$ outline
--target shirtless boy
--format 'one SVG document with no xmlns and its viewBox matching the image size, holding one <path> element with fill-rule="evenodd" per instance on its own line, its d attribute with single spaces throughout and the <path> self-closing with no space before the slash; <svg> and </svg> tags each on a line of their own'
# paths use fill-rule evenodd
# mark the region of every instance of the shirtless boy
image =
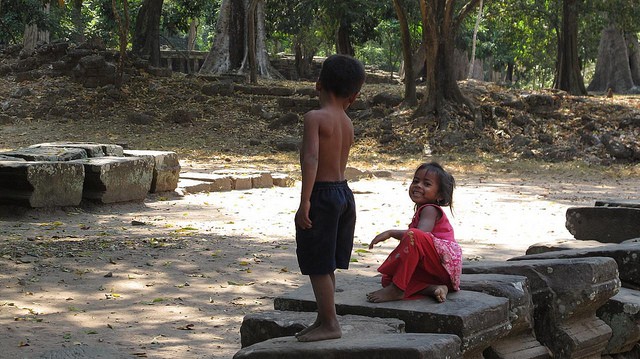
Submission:
<svg viewBox="0 0 640 359">
<path fill-rule="evenodd" d="M 363 64 L 351 57 L 342 55 L 332 55 L 324 61 L 316 88 L 319 95 L 320 109 L 310 111 L 304 115 L 304 125 L 303 140 L 300 155 L 302 175 L 302 184 L 300 205 L 295 216 L 297 252 L 298 261 L 302 274 L 309 276 L 317 303 L 318 311 L 315 322 L 296 335 L 299 341 L 306 342 L 340 338 L 342 334 L 337 318 L 334 299 L 335 287 L 335 272 L 337 268 L 348 269 L 352 249 L 356 215 L 355 204 L 353 194 L 348 186 L 344 175 L 350 149 L 354 140 L 354 132 L 352 123 L 345 111 L 355 100 L 365 79 Z"/>
</svg>

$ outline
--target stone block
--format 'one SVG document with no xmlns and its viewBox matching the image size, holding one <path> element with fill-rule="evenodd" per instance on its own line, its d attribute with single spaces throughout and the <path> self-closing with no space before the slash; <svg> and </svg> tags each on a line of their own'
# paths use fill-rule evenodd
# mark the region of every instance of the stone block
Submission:
<svg viewBox="0 0 640 359">
<path fill-rule="evenodd" d="M 365 171 L 352 167 L 347 167 L 345 170 L 345 178 L 350 181 L 355 181 L 366 178 L 370 178 L 371 176 L 370 172 Z"/>
<path fill-rule="evenodd" d="M 341 275 L 337 282 L 337 290 L 335 296 L 336 309 L 339 316 L 348 314 L 386 318 L 396 318 L 404 321 L 406 325 L 405 330 L 411 333 L 443 333 L 454 334 L 461 338 L 461 350 L 466 356 L 470 353 L 480 353 L 498 338 L 507 334 L 511 327 L 509 320 L 509 301 L 505 298 L 494 297 L 483 293 L 462 290 L 457 292 L 449 293 L 446 303 L 439 303 L 431 298 L 375 303 L 367 302 L 365 293 L 380 289 L 380 278 L 351 275 Z M 273 307 L 277 310 L 302 311 L 316 311 L 315 299 L 311 286 L 307 284 L 290 293 L 275 298 Z"/>
<path fill-rule="evenodd" d="M 273 173 L 272 176 L 274 186 L 281 187 L 293 187 L 295 184 L 295 180 L 288 175 L 287 174 L 277 173 Z"/>
<path fill-rule="evenodd" d="M 611 199 L 607 200 L 600 200 L 595 202 L 595 206 L 600 207 L 598 206 L 611 207 L 617 207 L 636 208 L 640 208 L 640 200 L 628 199 Z"/>
<path fill-rule="evenodd" d="M 28 147 L 30 148 L 22 148 L 12 151 L 1 153 L 2 155 L 12 157 L 21 158 L 28 161 L 68 161 L 87 158 L 87 154 L 83 149 L 62 147 L 58 148 L 52 147 L 46 147 L 34 148 Z"/>
<path fill-rule="evenodd" d="M 250 314 L 245 316 L 240 329 L 241 337 L 241 345 L 243 348 L 269 339 L 289 336 L 293 336 L 315 321 L 316 313 L 308 312 L 268 311 Z M 404 322 L 398 319 L 390 318 L 375 318 L 360 316 L 347 315 L 338 317 L 342 332 L 342 338 L 353 338 L 378 334 L 399 333 L 404 333 Z"/>
<path fill-rule="evenodd" d="M 181 168 L 177 153 L 170 151 L 135 150 L 125 150 L 123 152 L 126 157 L 150 157 L 154 159 L 153 177 L 151 185 L 150 192 L 155 193 L 155 192 L 172 191 L 177 188 Z"/>
<path fill-rule="evenodd" d="M 82 149 L 87 153 L 85 157 L 94 158 L 92 157 L 115 156 L 120 157 L 124 156 L 122 146 L 114 144 L 102 144 L 90 142 L 53 142 L 36 144 L 29 147 L 32 148 L 45 148 L 49 147 L 60 148 L 71 148 Z"/>
<path fill-rule="evenodd" d="M 248 175 L 237 175 L 230 178 L 232 179 L 233 187 L 234 190 L 248 190 L 252 188 L 252 176 Z"/>
<path fill-rule="evenodd" d="M 576 239 L 585 240 L 596 240 L 605 243 L 619 243 L 628 239 L 640 237 L 640 208 L 612 207 L 602 207 L 573 207 L 566 210 L 566 227 L 569 231 Z"/>
<path fill-rule="evenodd" d="M 612 330 L 603 322 L 595 316 L 596 310 L 617 293 L 620 287 L 616 263 L 612 258 L 598 258 L 581 258 L 534 260 L 513 260 L 505 262 L 479 262 L 463 266 L 463 274 L 485 274 L 494 273 L 526 276 L 531 290 L 534 307 L 534 328 L 537 339 L 551 350 L 555 358 L 575 358 L 598 357 L 603 353 Z"/>
<path fill-rule="evenodd" d="M 184 180 L 194 180 L 202 182 L 208 182 L 209 186 L 207 187 L 206 191 L 217 192 L 234 190 L 232 177 L 229 175 L 222 175 L 206 173 L 187 172 L 180 174 L 180 183 L 182 184 Z M 201 190 L 197 192 L 202 192 L 205 190 Z M 182 188 L 184 186 L 178 185 Z M 188 192 L 191 193 L 196 193 L 194 192 Z"/>
<path fill-rule="evenodd" d="M 195 193 L 208 192 L 212 192 L 212 182 L 203 181 L 192 179 L 186 179 L 180 178 L 178 184 L 178 188 L 180 188 L 186 193 L 194 194 Z"/>
<path fill-rule="evenodd" d="M 287 337 L 271 339 L 242 349 L 234 355 L 233 359 L 297 359 L 301 358 L 310 359 L 344 358 L 355 359 L 417 359 L 448 358 L 452 359 L 461 358 L 460 349 L 460 339 L 454 335 L 440 334 L 417 334 L 380 334 L 371 336 L 320 341 L 314 342 L 299 342 L 293 337 Z"/>
<path fill-rule="evenodd" d="M 146 157 L 110 157 L 108 156 L 71 161 L 84 165 L 85 171 L 85 176 L 83 194 L 83 198 L 103 203 L 110 203 L 132 201 L 143 201 L 150 189 L 153 176 L 153 159 Z"/>
<path fill-rule="evenodd" d="M 607 244 L 597 241 L 586 240 L 566 239 L 561 240 L 553 241 L 546 242 L 536 243 L 530 246 L 526 251 L 526 255 L 530 255 L 551 252 L 556 251 L 578 249 L 584 249 L 600 247 Z"/>
<path fill-rule="evenodd" d="M 461 278 L 461 289 L 466 290 L 480 292 L 499 297 L 507 298 L 509 302 L 509 317 L 512 328 L 506 336 L 498 339 L 484 352 L 485 359 L 505 359 L 509 358 L 520 359 L 550 358 L 550 351 L 536 339 L 533 330 L 533 305 L 527 277 L 514 275 L 490 274 L 463 274 Z"/>
<path fill-rule="evenodd" d="M 4 155 L 0 154 L 0 161 L 18 161 L 22 162 L 26 161 L 25 159 L 21 158 Z"/>
<path fill-rule="evenodd" d="M 603 306 L 599 308 L 596 314 L 602 320 L 612 329 L 612 334 L 605 351 L 606 354 L 614 354 L 628 352 L 640 341 L 640 292 L 625 288 L 621 288 L 620 292 L 606 302 Z"/>
<path fill-rule="evenodd" d="M 274 186 L 273 179 L 270 173 L 268 172 L 261 172 L 253 175 L 251 175 L 252 187 L 253 188 L 270 188 Z"/>
<path fill-rule="evenodd" d="M 37 162 L 15 161 L 0 161 L 0 203 L 23 205 L 34 207 L 73 206 L 79 205 L 82 199 L 83 185 L 85 174 L 83 165 L 67 162 Z"/>
<path fill-rule="evenodd" d="M 618 274 L 623 286 L 635 289 L 640 289 L 640 243 L 630 242 L 630 243 L 602 245 L 598 247 L 549 252 L 545 253 L 515 257 L 508 260 L 555 260 L 596 257 L 605 257 L 612 258 L 617 263 Z"/>
</svg>

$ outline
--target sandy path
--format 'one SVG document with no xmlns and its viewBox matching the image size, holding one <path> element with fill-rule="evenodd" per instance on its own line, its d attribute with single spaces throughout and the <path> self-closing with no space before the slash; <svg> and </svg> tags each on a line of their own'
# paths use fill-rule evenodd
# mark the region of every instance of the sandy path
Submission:
<svg viewBox="0 0 640 359">
<path fill-rule="evenodd" d="M 230 358 L 240 347 L 240 324 L 245 313 L 272 309 L 273 297 L 307 282 L 298 272 L 295 256 L 293 216 L 298 204 L 299 187 L 202 194 L 150 196 L 145 202 L 50 210 L 29 210 L 0 207 L 0 336 L 1 358 L 35 358 L 50 350 L 73 346 L 110 350 L 122 357 L 179 358 Z M 634 198 L 640 190 L 640 180 L 561 180 L 540 176 L 535 179 L 493 178 L 468 175 L 457 176 L 458 186 L 454 195 L 455 214 L 452 221 L 467 260 L 503 259 L 522 254 L 531 243 L 572 237 L 564 227 L 566 209 L 571 206 L 590 205 L 597 199 Z M 370 252 L 362 251 L 376 233 L 392 227 L 406 228 L 412 214 L 412 206 L 406 193 L 407 184 L 403 178 L 360 180 L 351 184 L 359 207 L 352 271 L 375 275 L 375 269 L 395 244 L 392 239 Z"/>
</svg>

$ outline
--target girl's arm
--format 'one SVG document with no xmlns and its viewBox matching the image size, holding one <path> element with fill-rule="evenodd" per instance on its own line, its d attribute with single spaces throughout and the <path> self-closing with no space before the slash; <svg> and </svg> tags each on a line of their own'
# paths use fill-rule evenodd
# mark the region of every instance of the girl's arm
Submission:
<svg viewBox="0 0 640 359">
<path fill-rule="evenodd" d="M 422 209 L 420 214 L 420 218 L 417 227 L 420 231 L 425 232 L 431 232 L 433 229 L 437 220 L 441 215 L 439 210 L 433 206 L 427 206 Z"/>
<path fill-rule="evenodd" d="M 399 240 L 403 237 L 407 230 L 403 230 L 391 229 L 393 230 L 388 230 L 381 233 L 376 236 L 372 241 L 369 246 L 369 249 L 372 249 L 374 245 L 378 243 L 386 240 L 393 237 Z"/>
</svg>

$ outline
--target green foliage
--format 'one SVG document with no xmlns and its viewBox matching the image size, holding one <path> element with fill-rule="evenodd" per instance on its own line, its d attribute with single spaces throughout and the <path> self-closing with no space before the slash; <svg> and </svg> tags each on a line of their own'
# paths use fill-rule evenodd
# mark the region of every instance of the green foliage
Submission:
<svg viewBox="0 0 640 359">
<path fill-rule="evenodd" d="M 8 1 L 4 0 L 0 9 L 0 43 L 14 44 L 15 43 L 21 43 L 25 25 L 31 24 L 35 24 L 39 27 L 44 29 L 49 28 L 53 25 L 48 14 L 44 12 L 41 0 L 14 0 Z"/>
</svg>

